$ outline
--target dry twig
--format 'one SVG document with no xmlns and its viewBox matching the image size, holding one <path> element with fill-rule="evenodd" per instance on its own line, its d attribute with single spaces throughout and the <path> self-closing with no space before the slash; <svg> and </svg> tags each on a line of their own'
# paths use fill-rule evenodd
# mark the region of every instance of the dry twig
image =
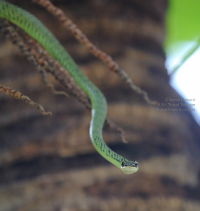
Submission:
<svg viewBox="0 0 200 211">
<path fill-rule="evenodd" d="M 56 7 L 48 0 L 34 0 L 32 1 L 40 5 L 45 8 L 46 8 L 46 10 L 57 18 L 65 28 L 67 28 L 79 42 L 85 46 L 89 52 L 93 54 L 95 57 L 99 59 L 109 67 L 109 69 L 119 75 L 132 90 L 137 93 L 143 96 L 143 97 L 148 104 L 153 105 L 157 105 L 157 101 L 151 101 L 148 96 L 147 92 L 144 91 L 139 87 L 135 85 L 134 84 L 132 80 L 124 70 L 120 68 L 118 64 L 112 59 L 112 57 L 107 54 L 99 49 L 93 44 L 89 41 L 89 40 L 77 26 L 77 25 L 72 22 L 64 13 L 62 10 Z"/>
<path fill-rule="evenodd" d="M 3 93 L 8 95 L 12 97 L 13 98 L 18 99 L 23 101 L 29 105 L 39 110 L 42 115 L 52 115 L 52 113 L 50 112 L 45 112 L 44 108 L 40 105 L 34 102 L 27 96 L 23 95 L 18 91 L 15 90 L 8 87 L 6 87 L 2 85 L 0 85 L 0 93 Z"/>
</svg>

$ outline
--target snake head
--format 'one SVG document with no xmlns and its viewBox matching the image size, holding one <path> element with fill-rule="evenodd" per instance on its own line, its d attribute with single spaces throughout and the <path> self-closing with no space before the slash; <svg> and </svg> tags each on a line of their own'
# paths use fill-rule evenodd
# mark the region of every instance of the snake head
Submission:
<svg viewBox="0 0 200 211">
<path fill-rule="evenodd" d="M 138 171 L 138 165 L 139 165 L 137 161 L 122 161 L 121 164 L 121 170 L 126 174 L 130 174 L 134 173 Z"/>
</svg>

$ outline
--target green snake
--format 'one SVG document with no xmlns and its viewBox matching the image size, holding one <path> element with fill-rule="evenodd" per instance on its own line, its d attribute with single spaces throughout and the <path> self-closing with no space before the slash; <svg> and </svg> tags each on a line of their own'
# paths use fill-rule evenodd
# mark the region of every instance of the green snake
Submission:
<svg viewBox="0 0 200 211">
<path fill-rule="evenodd" d="M 20 8 L 5 1 L 0 0 L 0 17 L 6 19 L 16 25 L 23 30 L 43 46 L 45 50 L 65 68 L 73 78 L 77 85 L 79 85 L 88 96 L 91 102 L 92 108 L 92 114 L 89 131 L 91 140 L 96 150 L 107 160 L 122 170 L 126 174 L 132 174 L 138 170 L 138 161 L 129 161 L 112 150 L 107 146 L 103 139 L 102 134 L 103 126 L 106 118 L 107 112 L 107 103 L 105 97 L 97 87 L 83 74 L 70 56 L 59 42 L 47 28 L 34 16 L 28 12 Z"/>
</svg>

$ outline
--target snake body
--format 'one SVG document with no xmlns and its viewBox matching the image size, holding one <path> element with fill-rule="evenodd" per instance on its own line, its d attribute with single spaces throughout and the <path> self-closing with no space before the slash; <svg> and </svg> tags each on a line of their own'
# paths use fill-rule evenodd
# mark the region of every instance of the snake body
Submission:
<svg viewBox="0 0 200 211">
<path fill-rule="evenodd" d="M 67 70 L 74 80 L 83 90 L 87 94 L 90 99 L 92 106 L 92 115 L 90 125 L 90 137 L 93 144 L 96 150 L 107 160 L 122 170 L 124 173 L 129 174 L 136 172 L 138 169 L 138 165 L 137 161 L 129 161 L 112 150 L 106 145 L 103 139 L 102 135 L 102 131 L 104 123 L 107 113 L 107 105 L 105 97 L 97 87 L 83 74 L 70 56 L 59 42 L 47 28 L 34 16 L 28 12 L 20 8 L 5 1 L 0 0 L 0 17 L 6 19 L 16 25 L 41 44 L 47 52 L 63 66 Z"/>
</svg>

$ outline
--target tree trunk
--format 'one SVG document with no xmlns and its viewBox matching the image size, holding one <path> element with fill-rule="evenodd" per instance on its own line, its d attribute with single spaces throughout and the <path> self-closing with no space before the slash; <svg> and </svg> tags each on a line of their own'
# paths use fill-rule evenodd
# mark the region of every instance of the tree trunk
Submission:
<svg viewBox="0 0 200 211">
<path fill-rule="evenodd" d="M 0 84 L 11 87 L 21 92 L 53 113 L 52 117 L 40 115 L 36 110 L 19 101 L 2 94 L 0 96 L 0 211 L 6 211 L 17 210 L 17 211 L 100 210 L 105 211 L 109 210 L 178 211 L 200 211 L 200 174 L 199 155 L 200 145 L 199 141 L 200 133 L 199 128 L 189 112 L 179 111 L 180 106 L 172 109 L 168 103 L 174 103 L 173 99 L 184 100 L 169 84 L 169 77 L 164 65 L 165 57 L 162 46 L 165 34 L 164 19 L 167 7 L 167 0 L 153 0 L 149 1 L 129 0 L 119 1 L 115 0 L 54 1 L 53 3 L 64 11 L 67 16 L 72 19 L 93 43 L 112 56 L 130 76 L 135 84 L 148 92 L 150 99 L 158 101 L 161 105 L 156 107 L 147 105 L 141 96 L 132 92 L 123 82 L 104 65 L 90 54 L 49 14 L 43 9 L 29 1 L 16 1 L 11 2 L 33 13 L 48 27 L 61 42 L 83 71 L 104 93 L 108 102 L 108 117 L 124 129 L 129 144 L 122 143 L 118 134 L 106 128 L 104 132 L 104 140 L 113 150 L 131 160 L 137 160 L 139 164 L 139 171 L 132 175 L 126 175 L 109 163 L 98 154 L 91 143 L 88 131 L 91 114 L 74 97 L 55 96 L 43 85 L 38 74 L 19 52 L 19 50 L 8 41 L 1 39 L 0 48 Z M 50 79 L 57 89 L 64 89 L 50 75 Z"/>
</svg>

